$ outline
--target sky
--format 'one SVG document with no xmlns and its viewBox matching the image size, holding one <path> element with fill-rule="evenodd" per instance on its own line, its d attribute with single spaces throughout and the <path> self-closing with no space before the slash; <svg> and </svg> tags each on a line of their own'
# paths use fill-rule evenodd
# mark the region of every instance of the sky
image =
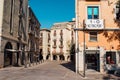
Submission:
<svg viewBox="0 0 120 80">
<path fill-rule="evenodd" d="M 54 23 L 61 22 L 71 21 L 73 17 L 74 19 L 75 15 L 75 0 L 29 0 L 29 6 L 31 7 L 37 18 L 41 24 L 41 28 L 45 28 L 50 29 Z"/>
</svg>

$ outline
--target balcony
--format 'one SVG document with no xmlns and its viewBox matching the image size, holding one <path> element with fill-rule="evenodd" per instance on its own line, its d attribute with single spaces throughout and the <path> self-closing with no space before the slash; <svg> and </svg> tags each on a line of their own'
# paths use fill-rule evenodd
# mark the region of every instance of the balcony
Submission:
<svg viewBox="0 0 120 80">
<path fill-rule="evenodd" d="M 104 29 L 104 20 L 102 19 L 88 19 L 86 20 L 85 21 L 85 29 L 94 30 Z"/>
<path fill-rule="evenodd" d="M 59 48 L 63 48 L 64 46 L 60 44 L 59 47 Z"/>
<path fill-rule="evenodd" d="M 37 39 L 41 38 L 39 36 L 39 34 L 35 33 L 35 38 Z"/>
<path fill-rule="evenodd" d="M 58 40 L 57 39 L 55 36 L 53 39 L 54 42 Z"/>
<path fill-rule="evenodd" d="M 34 31 L 31 29 L 29 29 L 28 34 L 30 35 L 34 35 Z"/>
<path fill-rule="evenodd" d="M 61 37 L 63 34 L 63 32 L 60 32 Z"/>
<path fill-rule="evenodd" d="M 56 32 L 55 33 L 54 31 L 53 36 L 56 36 Z"/>
<path fill-rule="evenodd" d="M 61 48 L 60 50 L 60 54 L 64 54 L 63 50 Z"/>
<path fill-rule="evenodd" d="M 51 47 L 55 48 L 58 46 L 54 45 Z"/>
<path fill-rule="evenodd" d="M 49 48 L 50 47 L 50 43 L 48 43 Z"/>
<path fill-rule="evenodd" d="M 56 42 L 56 39 L 53 39 L 53 42 Z"/>
<path fill-rule="evenodd" d="M 58 39 L 61 41 L 59 42 L 63 41 L 63 38 Z"/>
</svg>

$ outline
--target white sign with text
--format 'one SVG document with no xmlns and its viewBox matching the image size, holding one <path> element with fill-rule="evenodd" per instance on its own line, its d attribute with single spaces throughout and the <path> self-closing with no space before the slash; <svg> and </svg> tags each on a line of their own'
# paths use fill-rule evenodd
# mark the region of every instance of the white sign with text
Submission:
<svg viewBox="0 0 120 80">
<path fill-rule="evenodd" d="M 101 19 L 87 19 L 89 20 L 85 20 L 86 28 L 87 29 L 104 29 L 104 21 Z"/>
</svg>

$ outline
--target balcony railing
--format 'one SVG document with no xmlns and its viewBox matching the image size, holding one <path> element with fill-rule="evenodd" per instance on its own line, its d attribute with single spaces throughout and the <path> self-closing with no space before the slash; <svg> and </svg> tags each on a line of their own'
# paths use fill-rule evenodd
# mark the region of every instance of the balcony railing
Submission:
<svg viewBox="0 0 120 80">
<path fill-rule="evenodd" d="M 61 41 L 63 41 L 63 38 L 58 39 Z"/>
<path fill-rule="evenodd" d="M 89 19 L 85 20 L 85 29 L 104 29 L 104 20 L 102 19 Z"/>
</svg>

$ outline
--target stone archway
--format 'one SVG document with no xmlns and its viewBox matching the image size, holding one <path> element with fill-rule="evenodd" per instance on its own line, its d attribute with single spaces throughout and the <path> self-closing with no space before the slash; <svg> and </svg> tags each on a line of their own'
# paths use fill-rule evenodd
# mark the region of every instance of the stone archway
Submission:
<svg viewBox="0 0 120 80">
<path fill-rule="evenodd" d="M 64 55 L 60 55 L 60 60 L 63 61 L 64 61 Z"/>
<path fill-rule="evenodd" d="M 53 55 L 53 60 L 57 60 L 57 55 Z"/>
<path fill-rule="evenodd" d="M 7 42 L 6 46 L 5 44 L 4 53 L 4 67 L 11 65 L 12 65 L 12 52 L 5 50 L 8 49 L 12 49 L 12 44 L 9 42 Z"/>
</svg>

